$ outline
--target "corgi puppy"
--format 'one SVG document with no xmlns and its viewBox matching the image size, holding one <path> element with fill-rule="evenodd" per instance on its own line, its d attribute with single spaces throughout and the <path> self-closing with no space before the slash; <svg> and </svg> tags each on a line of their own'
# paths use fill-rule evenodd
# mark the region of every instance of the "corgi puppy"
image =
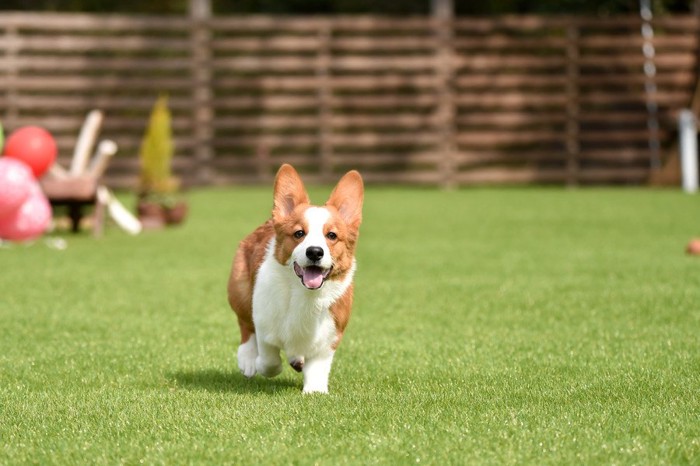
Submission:
<svg viewBox="0 0 700 466">
<path fill-rule="evenodd" d="M 324 206 L 312 206 L 300 176 L 292 166 L 285 164 L 278 171 L 274 185 L 272 218 L 254 231 L 241 242 L 235 255 L 228 284 L 228 301 L 237 315 L 241 338 L 237 353 L 239 370 L 248 378 L 257 373 L 272 378 L 283 370 L 280 350 L 284 351 L 290 365 L 298 372 L 303 372 L 303 393 L 327 393 L 329 375 L 333 358 L 349 320 L 353 298 L 353 276 L 356 268 L 355 253 L 361 221 L 364 190 L 362 178 L 357 171 L 350 171 L 341 178 Z"/>
</svg>

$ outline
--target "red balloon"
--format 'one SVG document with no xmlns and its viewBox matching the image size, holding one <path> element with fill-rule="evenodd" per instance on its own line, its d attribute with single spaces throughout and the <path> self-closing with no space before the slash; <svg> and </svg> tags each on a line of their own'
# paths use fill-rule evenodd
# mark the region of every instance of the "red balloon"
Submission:
<svg viewBox="0 0 700 466">
<path fill-rule="evenodd" d="M 0 220 L 18 209 L 30 195 L 31 185 L 36 183 L 31 170 L 26 164 L 21 161 L 7 157 L 0 157 Z"/>
<path fill-rule="evenodd" d="M 42 128 L 34 126 L 25 126 L 14 131 L 7 140 L 5 145 L 4 154 L 10 157 L 23 161 L 31 168 L 34 175 L 37 179 L 54 163 L 57 155 L 57 148 L 55 140 L 49 132 Z"/>
<path fill-rule="evenodd" d="M 8 216 L 0 219 L 0 238 L 13 241 L 26 241 L 34 239 L 40 236 L 46 231 L 50 224 L 52 217 L 52 210 L 49 202 L 36 181 L 33 181 L 30 190 L 29 196 L 25 201 L 18 209 Z"/>
</svg>

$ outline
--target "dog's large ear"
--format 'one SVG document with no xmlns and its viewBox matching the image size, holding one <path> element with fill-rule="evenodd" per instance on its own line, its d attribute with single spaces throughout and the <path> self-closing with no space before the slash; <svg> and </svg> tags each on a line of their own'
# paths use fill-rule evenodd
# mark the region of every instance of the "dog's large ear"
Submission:
<svg viewBox="0 0 700 466">
<path fill-rule="evenodd" d="M 302 181 L 295 169 L 291 165 L 283 164 L 278 171 L 274 185 L 274 194 L 273 217 L 276 221 L 280 221 L 292 213 L 297 206 L 301 204 L 308 204 L 310 201 Z"/>
<path fill-rule="evenodd" d="M 331 194 L 326 204 L 335 207 L 348 225 L 355 228 L 360 226 L 362 219 L 362 210 L 364 191 L 364 187 L 362 178 L 358 171 L 352 170 L 347 173 L 341 178 Z"/>
</svg>

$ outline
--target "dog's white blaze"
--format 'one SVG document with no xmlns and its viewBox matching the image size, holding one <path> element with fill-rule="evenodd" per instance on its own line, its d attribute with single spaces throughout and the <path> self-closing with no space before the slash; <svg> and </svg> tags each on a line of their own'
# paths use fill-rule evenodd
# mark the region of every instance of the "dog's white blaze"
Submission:
<svg viewBox="0 0 700 466">
<path fill-rule="evenodd" d="M 306 250 L 310 247 L 314 246 L 322 248 L 324 253 L 319 265 L 324 268 L 330 268 L 332 265 L 332 258 L 327 244 L 325 239 L 324 228 L 325 224 L 330 217 L 330 213 L 326 208 L 318 207 L 311 207 L 306 210 L 304 215 L 308 225 L 308 230 L 304 240 L 295 249 L 292 255 L 294 260 L 301 266 L 310 265 L 311 261 L 306 256 Z"/>
</svg>

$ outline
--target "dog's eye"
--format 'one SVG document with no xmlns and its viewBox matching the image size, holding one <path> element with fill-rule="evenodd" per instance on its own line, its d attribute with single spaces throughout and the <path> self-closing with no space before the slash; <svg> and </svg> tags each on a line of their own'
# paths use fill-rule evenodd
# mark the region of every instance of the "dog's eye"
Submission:
<svg viewBox="0 0 700 466">
<path fill-rule="evenodd" d="M 298 239 L 302 238 L 305 234 L 306 233 L 302 230 L 298 230 L 293 233 L 294 238 Z"/>
<path fill-rule="evenodd" d="M 336 240 L 337 238 L 337 234 L 333 232 L 330 232 L 326 234 L 326 237 L 330 240 Z"/>
</svg>

